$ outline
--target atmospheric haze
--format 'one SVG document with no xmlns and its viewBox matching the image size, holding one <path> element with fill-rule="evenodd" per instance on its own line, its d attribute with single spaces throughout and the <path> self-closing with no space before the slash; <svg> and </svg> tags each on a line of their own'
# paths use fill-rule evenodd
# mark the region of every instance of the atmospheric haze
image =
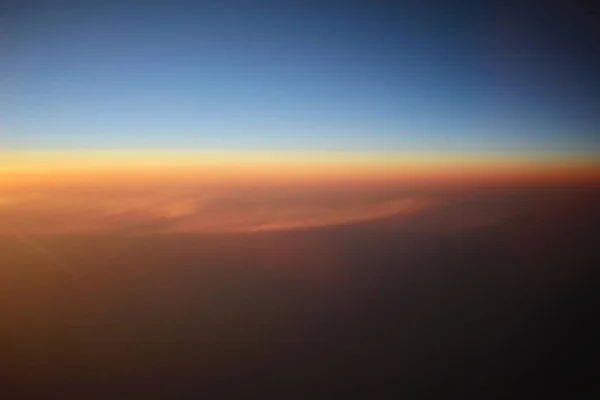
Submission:
<svg viewBox="0 0 600 400">
<path fill-rule="evenodd" d="M 589 301 L 573 295 L 590 296 L 590 283 L 600 258 L 596 247 L 598 186 L 588 179 L 566 179 L 565 168 L 559 179 L 526 180 L 460 179 L 398 180 L 393 185 L 387 180 L 344 179 L 252 180 L 203 181 L 199 172 L 182 177 L 173 171 L 160 175 L 138 168 L 123 180 L 114 172 L 71 169 L 78 179 L 69 179 L 53 170 L 31 169 L 27 179 L 4 181 L 0 198 L 0 281 L 3 355 L 0 368 L 7 393 L 43 398 L 88 397 L 92 392 L 104 399 L 127 393 L 141 398 L 188 397 L 200 392 L 228 396 L 287 396 L 291 390 L 305 398 L 315 393 L 367 394 L 378 388 L 410 395 L 460 394 L 473 384 L 481 391 L 510 395 L 516 390 L 504 380 L 528 377 L 527 390 L 532 393 L 540 384 L 536 368 L 558 350 L 578 364 L 581 348 L 595 336 L 590 333 L 575 344 L 562 339 L 572 329 L 589 332 Z M 543 316 L 550 312 L 568 320 L 565 326 Z M 531 355 L 525 362 L 521 358 L 524 351 Z"/>
</svg>

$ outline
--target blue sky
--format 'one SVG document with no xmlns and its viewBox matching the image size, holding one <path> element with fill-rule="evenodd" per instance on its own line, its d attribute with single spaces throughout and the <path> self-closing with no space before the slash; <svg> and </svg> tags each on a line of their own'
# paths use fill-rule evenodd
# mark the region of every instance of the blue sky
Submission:
<svg viewBox="0 0 600 400">
<path fill-rule="evenodd" d="M 498 8 L 471 5 L 450 10 L 433 7 L 394 7 L 383 3 L 290 1 L 148 2 L 71 2 L 58 0 L 11 7 L 2 22 L 4 56 L 0 61 L 2 95 L 0 146 L 23 148 L 135 148 L 387 150 L 573 150 L 599 148 L 597 93 L 578 60 L 554 46 L 551 35 L 533 23 L 517 23 Z"/>
</svg>

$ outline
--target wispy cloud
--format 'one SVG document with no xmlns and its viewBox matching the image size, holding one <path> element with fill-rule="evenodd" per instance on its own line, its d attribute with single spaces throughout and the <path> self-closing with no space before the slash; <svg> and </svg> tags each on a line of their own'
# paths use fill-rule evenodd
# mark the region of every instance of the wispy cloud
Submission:
<svg viewBox="0 0 600 400">
<path fill-rule="evenodd" d="M 136 190 L 104 189 L 81 190 L 64 188 L 40 190 L 29 192 L 15 190 L 4 194 L 0 202 L 0 232 L 5 232 L 17 224 L 25 233 L 36 234 L 115 233 L 139 235 L 163 233 L 190 232 L 229 232 L 273 230 L 343 224 L 418 212 L 430 206 L 431 200 L 423 196 L 371 191 L 367 193 L 359 190 L 336 191 L 316 188 L 309 190 L 275 188 L 250 190 L 246 189 L 178 189 L 152 188 Z"/>
</svg>

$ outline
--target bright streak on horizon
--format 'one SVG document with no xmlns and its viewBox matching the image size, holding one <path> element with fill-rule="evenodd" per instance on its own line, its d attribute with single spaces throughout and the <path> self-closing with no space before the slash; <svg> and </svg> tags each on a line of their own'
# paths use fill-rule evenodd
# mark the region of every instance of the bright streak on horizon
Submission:
<svg viewBox="0 0 600 400">
<path fill-rule="evenodd" d="M 113 151 L 73 150 L 0 150 L 0 183 L 22 183 L 30 179 L 36 180 L 73 178 L 135 181 L 137 179 L 191 179 L 209 182 L 232 182 L 254 181 L 258 182 L 293 181 L 379 181 L 384 182 L 430 180 L 439 181 L 499 180 L 571 179 L 586 179 L 597 180 L 600 175 L 600 161 L 592 154 L 545 153 L 437 152 L 387 152 L 267 151 L 185 151 L 117 150 Z"/>
</svg>

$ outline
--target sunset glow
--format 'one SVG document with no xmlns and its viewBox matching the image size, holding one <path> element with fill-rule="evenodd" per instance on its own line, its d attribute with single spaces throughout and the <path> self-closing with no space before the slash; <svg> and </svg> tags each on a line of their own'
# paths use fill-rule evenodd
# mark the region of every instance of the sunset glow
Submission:
<svg viewBox="0 0 600 400">
<path fill-rule="evenodd" d="M 593 158 L 579 155 L 471 153 L 357 153 L 331 152 L 258 152 L 155 151 L 0 151 L 0 185 L 57 184 L 70 182 L 122 184 L 127 182 L 137 184 L 143 181 L 163 182 L 226 183 L 246 184 L 267 183 L 336 183 L 397 183 L 408 182 L 467 183 L 477 182 L 498 183 L 530 183 L 543 182 L 558 183 L 599 181 L 600 175 L 600 164 Z"/>
</svg>

